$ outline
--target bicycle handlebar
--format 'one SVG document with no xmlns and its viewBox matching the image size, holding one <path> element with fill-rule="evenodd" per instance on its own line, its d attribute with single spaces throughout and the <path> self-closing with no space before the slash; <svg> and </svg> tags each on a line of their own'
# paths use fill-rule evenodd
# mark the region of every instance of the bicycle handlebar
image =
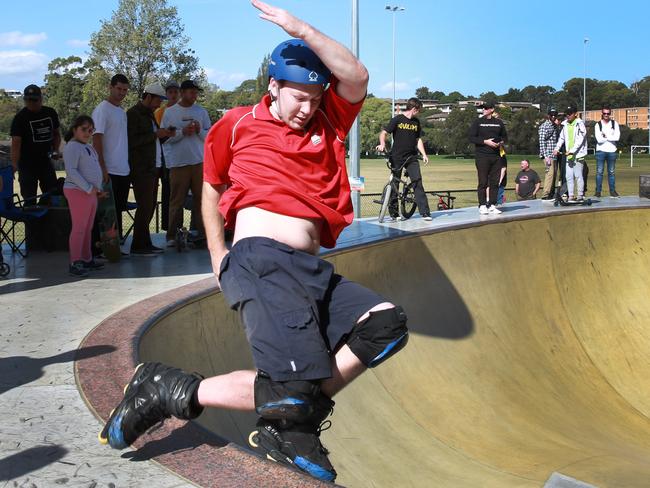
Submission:
<svg viewBox="0 0 650 488">
<path fill-rule="evenodd" d="M 392 167 L 390 159 L 390 153 L 385 152 L 379 153 L 386 157 L 386 164 L 388 168 L 392 171 L 400 171 L 408 164 L 415 161 L 422 161 L 421 155 L 417 154 L 408 156 L 398 167 Z"/>
</svg>

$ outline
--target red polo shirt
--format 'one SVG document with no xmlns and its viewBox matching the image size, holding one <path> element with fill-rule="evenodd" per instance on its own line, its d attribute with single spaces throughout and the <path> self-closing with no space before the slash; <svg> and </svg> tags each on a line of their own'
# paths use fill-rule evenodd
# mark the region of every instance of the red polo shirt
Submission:
<svg viewBox="0 0 650 488">
<path fill-rule="evenodd" d="M 321 105 L 305 129 L 293 130 L 272 116 L 269 110 L 271 100 L 267 94 L 254 107 L 242 107 L 231 110 L 210 129 L 205 142 L 204 181 L 213 184 L 228 184 L 228 188 L 220 200 L 219 211 L 224 216 L 227 228 L 234 228 L 237 210 L 252 206 L 288 216 L 323 220 L 321 243 L 324 247 L 334 247 L 339 234 L 354 219 L 345 160 L 345 138 L 364 101 L 353 104 L 336 95 L 335 87 L 338 81 L 334 80 L 324 94 Z"/>
</svg>

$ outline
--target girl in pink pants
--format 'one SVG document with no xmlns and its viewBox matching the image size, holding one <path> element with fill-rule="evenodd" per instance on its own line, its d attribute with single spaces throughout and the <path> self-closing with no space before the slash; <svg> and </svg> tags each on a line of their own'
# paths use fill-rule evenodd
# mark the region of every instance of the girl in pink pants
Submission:
<svg viewBox="0 0 650 488">
<path fill-rule="evenodd" d="M 102 173 L 97 153 L 89 143 L 94 131 L 94 124 L 90 116 L 79 116 L 74 122 L 65 139 L 67 143 L 63 152 L 66 174 L 66 180 L 64 186 L 64 193 L 68 202 L 71 215 L 72 227 L 69 240 L 70 258 L 69 273 L 74 276 L 87 276 L 90 269 L 98 269 L 104 266 L 92 260 L 91 245 L 91 233 L 96 212 L 98 199 L 104 196 L 102 189 Z"/>
</svg>

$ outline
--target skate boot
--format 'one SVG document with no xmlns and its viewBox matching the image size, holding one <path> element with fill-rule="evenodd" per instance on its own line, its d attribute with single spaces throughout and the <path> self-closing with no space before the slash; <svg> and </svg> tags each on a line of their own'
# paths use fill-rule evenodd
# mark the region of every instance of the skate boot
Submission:
<svg viewBox="0 0 650 488">
<path fill-rule="evenodd" d="M 111 414 L 106 424 L 99 435 L 99 439 L 102 444 L 107 444 L 116 449 L 124 449 L 153 426 L 172 416 L 182 419 L 194 419 L 202 412 L 203 408 L 195 404 L 194 397 L 202 377 L 197 374 L 188 374 L 179 369 L 166 366 L 159 363 L 142 363 L 136 368 L 134 376 L 125 388 L 124 398 Z"/>
<path fill-rule="evenodd" d="M 256 410 L 261 416 L 257 423 L 257 429 L 249 435 L 249 444 L 256 450 L 271 459 L 293 468 L 298 469 L 318 479 L 325 481 L 335 481 L 336 473 L 328 458 L 328 452 L 320 441 L 320 433 L 330 427 L 331 421 L 324 421 L 333 411 L 334 402 L 322 393 L 317 384 L 305 381 L 296 381 L 281 383 L 274 382 L 260 371 L 255 384 Z"/>
</svg>

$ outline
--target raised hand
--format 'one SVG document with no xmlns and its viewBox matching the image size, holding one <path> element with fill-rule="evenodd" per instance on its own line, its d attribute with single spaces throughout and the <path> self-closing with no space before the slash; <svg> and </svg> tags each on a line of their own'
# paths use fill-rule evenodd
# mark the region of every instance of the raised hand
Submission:
<svg viewBox="0 0 650 488">
<path fill-rule="evenodd" d="M 292 37 L 299 38 L 303 38 L 305 30 L 309 29 L 309 24 L 299 19 L 283 9 L 270 5 L 258 0 L 251 0 L 251 4 L 256 8 L 261 11 L 260 18 L 264 19 L 277 25 L 283 29 Z"/>
</svg>

